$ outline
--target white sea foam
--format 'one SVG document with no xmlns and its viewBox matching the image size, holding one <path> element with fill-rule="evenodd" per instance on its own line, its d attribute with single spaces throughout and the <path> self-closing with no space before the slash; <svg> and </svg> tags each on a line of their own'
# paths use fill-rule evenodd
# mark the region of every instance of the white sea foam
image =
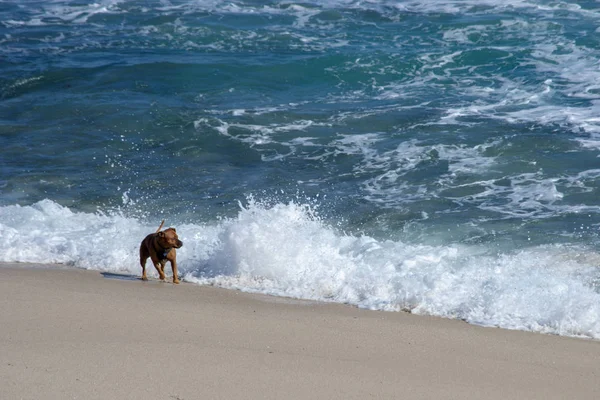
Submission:
<svg viewBox="0 0 600 400">
<path fill-rule="evenodd" d="M 437 189 L 433 192 L 425 187 L 410 181 L 406 176 L 424 163 L 443 161 L 447 162 L 447 170 L 440 175 L 440 182 L 445 183 L 441 187 L 445 189 L 452 187 L 452 180 L 458 176 L 466 174 L 476 175 L 488 172 L 495 162 L 495 157 L 484 156 L 486 148 L 493 146 L 495 142 L 470 147 L 465 145 L 428 145 L 412 140 L 401 143 L 394 149 L 382 152 L 376 151 L 372 148 L 373 142 L 360 143 L 359 147 L 364 157 L 364 161 L 354 167 L 356 172 L 374 172 L 375 176 L 365 181 L 363 186 L 367 194 L 366 198 L 387 207 L 394 207 L 414 201 L 421 201 L 425 198 L 438 196 Z"/>
<path fill-rule="evenodd" d="M 600 339 L 600 271 L 597 266 L 600 256 L 589 249 L 558 245 L 531 248 L 512 253 L 498 254 L 488 248 L 461 245 L 429 246 L 341 234 L 321 221 L 310 206 L 292 203 L 269 207 L 251 201 L 241 208 L 237 217 L 212 224 L 181 224 L 176 227 L 185 245 L 178 252 L 180 270 L 186 281 L 268 294 L 353 304 L 364 308 L 390 311 L 409 310 L 414 313 L 463 319 L 476 324 Z M 0 206 L 0 261 L 21 262 L 64 263 L 83 268 L 140 275 L 137 248 L 142 238 L 156 229 L 156 224 L 148 224 L 120 215 L 91 214 L 74 212 L 46 199 L 31 206 Z"/>
<path fill-rule="evenodd" d="M 586 193 L 594 190 L 594 182 L 598 175 L 599 170 L 587 170 L 574 176 L 546 177 L 541 172 L 520 174 L 499 180 L 488 180 L 476 181 L 456 187 L 467 187 L 478 188 L 478 193 L 452 199 L 458 202 L 474 205 L 483 210 L 495 212 L 509 217 L 528 218 L 547 218 L 562 215 L 586 213 L 596 213 L 600 211 L 600 207 L 595 205 L 577 204 L 565 204 L 560 202 L 565 194 L 560 190 L 567 190 L 571 193 Z"/>
<path fill-rule="evenodd" d="M 126 0 L 100 0 L 86 4 L 82 4 L 76 5 L 71 2 L 62 0 L 56 1 L 40 2 L 39 7 L 23 8 L 31 14 L 29 18 L 22 20 L 11 20 L 1 21 L 7 26 L 42 26 L 50 24 L 54 24 L 56 19 L 65 22 L 77 24 L 87 23 L 89 18 L 97 14 L 110 14 L 121 13 L 122 11 L 118 6 Z"/>
<path fill-rule="evenodd" d="M 435 0 L 398 2 L 397 0 L 374 0 L 368 1 L 346 0 L 314 0 L 309 3 L 294 1 L 280 1 L 275 5 L 252 2 L 234 1 L 224 2 L 216 0 L 191 0 L 174 5 L 166 0 L 160 8 L 163 11 L 179 10 L 196 11 L 200 10 L 205 11 L 236 14 L 270 14 L 275 15 L 284 14 L 297 16 L 299 25 L 306 23 L 308 18 L 325 9 L 360 10 L 378 11 L 389 18 L 397 17 L 401 12 L 428 13 L 463 13 L 478 8 L 480 13 L 487 13 L 518 10 L 529 10 L 547 12 L 561 11 L 574 13 L 572 15 L 598 16 L 598 10 L 584 8 L 578 5 L 560 1 L 544 4 L 531 0 L 507 0 L 500 2 L 492 0 Z"/>
<path fill-rule="evenodd" d="M 511 123 L 529 123 L 559 126 L 577 134 L 586 133 L 592 138 L 577 138 L 587 147 L 599 148 L 600 129 L 598 91 L 600 76 L 597 67 L 598 52 L 593 48 L 579 45 L 576 41 L 561 33 L 565 28 L 560 18 L 552 18 L 550 13 L 549 21 L 539 19 L 535 22 L 520 20 L 503 20 L 500 24 L 474 25 L 444 31 L 444 38 L 451 43 L 472 43 L 485 50 L 493 49 L 506 53 L 505 59 L 512 57 L 523 50 L 512 45 L 498 47 L 499 41 L 492 39 L 501 37 L 506 44 L 521 38 L 531 43 L 531 55 L 520 61 L 519 68 L 534 68 L 539 75 L 549 77 L 542 83 L 525 83 L 510 74 L 498 74 L 491 77 L 494 83 L 490 88 L 472 84 L 477 80 L 486 82 L 486 74 L 478 75 L 479 64 L 471 67 L 467 76 L 461 73 L 462 65 L 455 60 L 463 55 L 462 50 L 449 54 L 443 52 L 421 55 L 425 71 L 431 71 L 435 78 L 441 74 L 454 80 L 458 94 L 477 100 L 448 108 L 440 123 L 461 124 L 465 117 L 479 117 L 496 119 Z M 536 15 L 541 12 L 561 10 L 579 13 L 591 24 L 600 17 L 596 10 L 585 10 L 580 7 L 561 2 L 548 6 L 538 5 L 532 12 Z M 568 98 L 586 100 L 577 102 L 563 101 Z"/>
<path fill-rule="evenodd" d="M 328 126 L 328 123 L 317 123 L 311 120 L 301 120 L 278 124 L 274 123 L 266 125 L 243 123 L 226 122 L 218 119 L 214 120 L 205 118 L 201 118 L 193 122 L 196 129 L 203 129 L 207 127 L 214 129 L 220 134 L 235 140 L 246 144 L 250 147 L 259 151 L 264 150 L 261 158 L 265 161 L 272 161 L 281 159 L 296 153 L 297 147 L 314 147 L 315 143 L 295 137 L 288 140 L 282 140 L 280 136 L 289 132 L 300 133 L 314 126 Z M 273 150 L 263 147 L 274 143 L 287 148 L 287 152 L 283 154 L 277 153 L 273 154 Z M 274 112 L 280 108 L 273 108 L 275 109 L 252 111 L 252 115 L 259 115 L 266 112 Z M 246 115 L 247 110 L 232 110 L 231 113 L 238 117 Z"/>
</svg>

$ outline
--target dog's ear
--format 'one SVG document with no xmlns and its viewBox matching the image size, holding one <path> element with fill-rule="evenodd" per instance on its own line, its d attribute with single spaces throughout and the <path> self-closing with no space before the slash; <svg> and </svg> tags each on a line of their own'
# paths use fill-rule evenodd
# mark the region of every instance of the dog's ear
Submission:
<svg viewBox="0 0 600 400">
<path fill-rule="evenodd" d="M 160 237 L 164 237 L 164 233 L 165 232 L 161 231 L 159 232 L 158 233 L 159 238 Z"/>
<path fill-rule="evenodd" d="M 174 230 L 172 231 L 176 233 L 176 229 L 172 227 L 168 229 Z"/>
</svg>

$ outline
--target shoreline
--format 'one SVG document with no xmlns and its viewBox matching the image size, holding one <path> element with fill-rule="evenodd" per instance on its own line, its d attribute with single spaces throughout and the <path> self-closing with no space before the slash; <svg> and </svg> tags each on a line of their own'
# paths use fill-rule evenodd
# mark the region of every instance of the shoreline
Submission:
<svg viewBox="0 0 600 400">
<path fill-rule="evenodd" d="M 156 281 L 143 282 L 136 277 L 41 264 L 0 263 L 0 291 L 4 305 L 0 318 L 0 373 L 5 384 L 0 386 L 0 398 L 13 399 L 115 398 L 188 400 L 199 398 L 293 399 L 436 398 L 496 399 L 515 398 L 597 398 L 600 394 L 600 341 L 471 325 L 462 321 L 398 312 L 371 311 L 341 304 L 277 297 L 185 283 L 178 285 Z"/>
</svg>

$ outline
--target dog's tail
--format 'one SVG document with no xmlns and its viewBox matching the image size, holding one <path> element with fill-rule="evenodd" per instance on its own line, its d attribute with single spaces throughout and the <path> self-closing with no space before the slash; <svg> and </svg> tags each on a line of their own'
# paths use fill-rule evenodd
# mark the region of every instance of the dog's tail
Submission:
<svg viewBox="0 0 600 400">
<path fill-rule="evenodd" d="M 157 233 L 160 231 L 164 224 L 165 220 L 162 220 L 162 221 L 159 227 L 156 232 Z"/>
</svg>

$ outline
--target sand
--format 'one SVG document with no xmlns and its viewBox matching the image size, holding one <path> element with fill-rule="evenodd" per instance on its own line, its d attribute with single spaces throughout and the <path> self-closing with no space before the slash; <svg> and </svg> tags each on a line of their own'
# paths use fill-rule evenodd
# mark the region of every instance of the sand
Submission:
<svg viewBox="0 0 600 400">
<path fill-rule="evenodd" d="M 0 399 L 142 399 L 146 400 L 247 399 L 600 399 L 600 341 L 588 340 L 473 326 L 460 321 L 398 313 L 369 311 L 343 305 L 293 300 L 188 284 L 175 285 L 83 270 L 18 264 L 3 264 L 0 268 Z"/>
</svg>

